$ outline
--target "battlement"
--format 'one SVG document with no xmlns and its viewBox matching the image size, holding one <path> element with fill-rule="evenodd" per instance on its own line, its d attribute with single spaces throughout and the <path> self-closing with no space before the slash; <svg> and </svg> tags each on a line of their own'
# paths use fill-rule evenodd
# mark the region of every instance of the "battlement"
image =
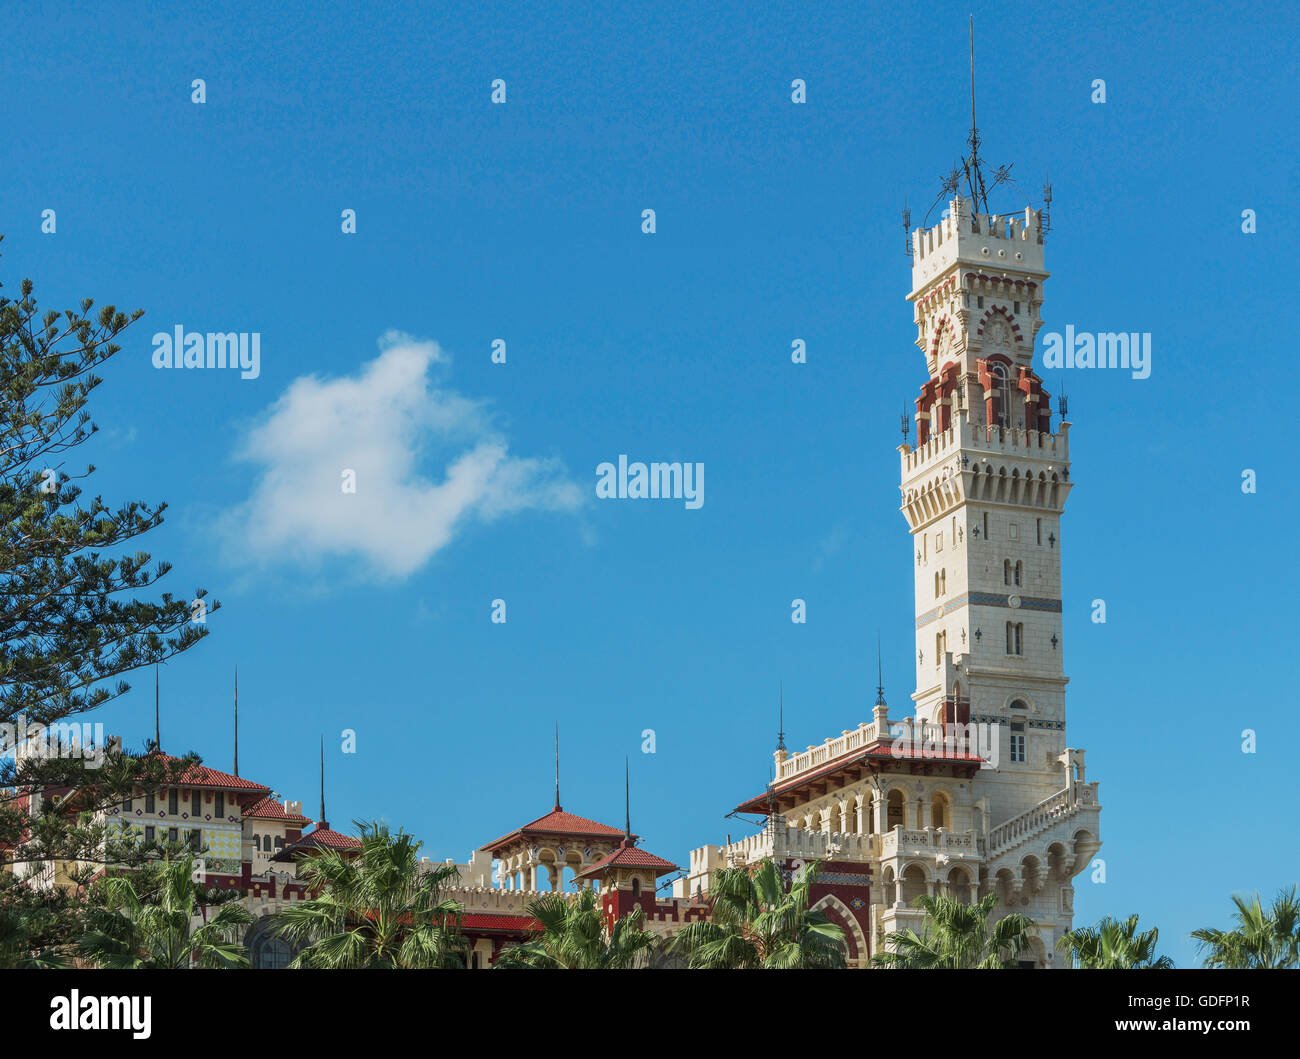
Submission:
<svg viewBox="0 0 1300 1059">
<path fill-rule="evenodd" d="M 983 453 L 992 458 L 1015 460 L 1044 460 L 1069 468 L 1069 422 L 1060 423 L 1056 434 L 973 423 L 965 412 L 957 412 L 954 424 L 944 431 L 933 435 L 916 448 L 906 444 L 899 446 L 904 487 L 914 477 L 963 454 L 963 450 L 973 453 Z"/>
<path fill-rule="evenodd" d="M 912 300 L 930 283 L 945 273 L 957 262 L 1042 274 L 1044 269 L 1044 249 L 1040 211 L 1027 206 L 1022 215 L 981 214 L 974 212 L 971 201 L 959 196 L 950 201 L 948 214 L 936 226 L 912 232 L 913 264 L 913 290 L 909 296 Z"/>
</svg>

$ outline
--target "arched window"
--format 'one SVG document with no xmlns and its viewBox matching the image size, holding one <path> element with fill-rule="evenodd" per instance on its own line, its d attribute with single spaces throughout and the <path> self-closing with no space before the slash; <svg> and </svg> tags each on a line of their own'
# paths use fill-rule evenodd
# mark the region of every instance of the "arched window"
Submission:
<svg viewBox="0 0 1300 1059">
<path fill-rule="evenodd" d="M 902 792 L 896 789 L 889 792 L 887 800 L 886 829 L 891 830 L 897 825 L 905 826 L 904 815 L 904 796 Z"/>
<path fill-rule="evenodd" d="M 1011 579 L 1012 569 L 1010 560 L 1004 560 L 1004 585 L 1011 585 Z"/>
<path fill-rule="evenodd" d="M 913 864 L 902 873 L 902 895 L 904 904 L 910 907 L 914 907 L 918 898 L 925 895 L 927 891 L 926 880 L 923 869 L 919 865 Z"/>
<path fill-rule="evenodd" d="M 632 881 L 631 891 L 634 898 L 638 898 L 641 894 L 641 882 L 639 878 L 634 877 Z"/>
<path fill-rule="evenodd" d="M 947 799 L 941 792 L 936 792 L 932 798 L 931 813 L 931 824 L 932 828 L 950 827 L 951 823 L 947 810 Z"/>
<path fill-rule="evenodd" d="M 962 904 L 970 904 L 972 896 L 969 875 L 960 868 L 955 868 L 950 871 L 948 878 L 948 887 L 951 897 Z"/>
<path fill-rule="evenodd" d="M 997 401 L 997 425 L 1005 428 L 1011 425 L 1010 413 L 1011 409 L 1011 387 L 1009 373 L 1007 367 L 1000 362 L 995 361 L 990 366 L 990 371 L 994 384 Z"/>
<path fill-rule="evenodd" d="M 1022 561 L 1017 561 L 1013 567 L 1014 586 L 1020 586 L 1022 582 Z"/>
</svg>

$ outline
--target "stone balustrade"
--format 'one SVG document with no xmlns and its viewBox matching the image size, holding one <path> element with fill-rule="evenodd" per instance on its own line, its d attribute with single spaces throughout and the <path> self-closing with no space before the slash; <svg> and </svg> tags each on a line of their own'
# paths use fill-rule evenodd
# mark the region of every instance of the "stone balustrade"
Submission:
<svg viewBox="0 0 1300 1059">
<path fill-rule="evenodd" d="M 755 863 L 769 857 L 775 859 L 832 860 L 863 862 L 875 856 L 875 836 L 852 833 L 817 832 L 786 826 L 774 829 L 770 826 L 762 831 L 721 847 L 719 853 L 721 859 L 727 866 L 741 866 Z"/>
<path fill-rule="evenodd" d="M 893 830 L 880 836 L 880 859 L 917 856 L 932 857 L 940 854 L 958 857 L 975 857 L 979 855 L 981 843 L 975 831 L 953 832 L 943 828 L 906 829 L 897 824 Z"/>
<path fill-rule="evenodd" d="M 1098 804 L 1098 783 L 1072 785 L 1050 796 L 1028 810 L 990 830 L 988 844 L 990 859 L 997 856 L 1028 838 L 1049 828 L 1059 821 L 1075 815 L 1082 809 L 1095 808 Z"/>
<path fill-rule="evenodd" d="M 828 737 L 821 746 L 810 746 L 806 751 L 778 760 L 776 774 L 778 785 L 804 774 L 832 764 L 839 759 L 861 751 L 877 741 L 900 742 L 905 756 L 925 756 L 927 746 L 946 751 L 978 753 L 977 738 L 973 732 L 957 735 L 955 726 L 948 726 L 908 718 L 887 723 L 887 732 L 880 737 L 876 724 L 863 722 L 855 729 L 844 731 L 840 737 Z"/>
</svg>

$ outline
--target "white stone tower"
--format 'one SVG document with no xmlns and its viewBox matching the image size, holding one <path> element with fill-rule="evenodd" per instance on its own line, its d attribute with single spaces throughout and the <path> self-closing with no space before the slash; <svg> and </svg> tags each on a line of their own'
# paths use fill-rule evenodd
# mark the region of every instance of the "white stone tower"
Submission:
<svg viewBox="0 0 1300 1059">
<path fill-rule="evenodd" d="M 1014 766 L 1014 782 L 991 786 L 990 811 L 996 820 L 1023 808 L 1025 784 L 1059 790 L 1064 739 L 1064 676 L 1061 618 L 1061 515 L 1069 489 L 1068 422 L 1052 433 L 1048 396 L 1031 365 L 1046 277 L 1040 213 L 1030 209 L 1012 218 L 975 214 L 969 201 L 956 197 L 938 226 L 914 233 L 912 300 L 928 377 L 916 402 L 917 447 L 900 446 L 902 507 L 913 538 L 916 638 L 916 711 L 927 722 L 997 722 L 1007 727 L 999 765 Z"/>
<path fill-rule="evenodd" d="M 910 528 L 915 576 L 916 671 L 915 710 L 919 720 L 997 725 L 995 767 L 980 770 L 975 787 L 991 834 L 985 856 L 993 859 L 1003 838 L 998 824 L 1014 821 L 1059 794 L 1072 815 L 1095 804 L 1095 786 L 1085 785 L 1084 751 L 1067 748 L 1061 566 L 1063 509 L 1070 489 L 1069 423 L 1062 421 L 1054 432 L 1049 397 L 1031 363 L 1046 282 L 1042 214 L 1030 208 L 1014 216 L 979 214 L 958 194 L 938 225 L 912 233 L 912 303 L 928 377 L 916 401 L 916 446 L 900 445 L 902 510 Z M 1080 871 L 1099 844 L 1095 810 L 1062 868 Z M 1068 910 L 1071 894 L 1063 892 L 1061 905 Z"/>
<path fill-rule="evenodd" d="M 952 195 L 942 220 L 911 235 L 912 304 L 927 373 L 916 402 L 916 445 L 900 445 L 902 509 L 911 534 L 908 558 L 915 572 L 915 688 L 912 711 L 891 711 L 880 686 L 870 718 L 793 754 L 779 740 L 768 788 L 733 811 L 767 818 L 761 834 L 693 851 L 681 895 L 703 892 L 715 868 L 778 859 L 789 871 L 814 859 L 822 863 L 820 908 L 845 931 L 849 964 L 864 967 L 902 932 L 927 930 L 923 897 L 945 896 L 962 903 L 994 897 L 995 918 L 1019 912 L 1033 923 L 1030 951 L 1005 957 L 1035 968 L 1061 966 L 1054 945 L 1073 924 L 1074 881 L 1100 847 L 1098 784 L 1086 780 L 1083 750 L 1067 746 L 1061 567 L 1064 505 L 1071 487 L 1068 422 L 1053 427 L 1049 396 L 1033 369 L 1033 347 L 1043 317 L 1045 214 L 1030 208 L 1011 216 L 990 214 L 974 119 L 973 72 L 970 153 L 944 186 Z M 993 189 L 1010 180 L 1007 166 L 993 177 Z M 956 192 L 964 171 L 971 197 Z"/>
</svg>

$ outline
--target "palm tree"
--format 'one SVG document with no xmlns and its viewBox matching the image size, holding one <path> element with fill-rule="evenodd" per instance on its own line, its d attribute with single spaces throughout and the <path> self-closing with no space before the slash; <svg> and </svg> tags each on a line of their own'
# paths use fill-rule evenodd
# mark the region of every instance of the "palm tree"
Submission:
<svg viewBox="0 0 1300 1059">
<path fill-rule="evenodd" d="M 1057 943 L 1057 951 L 1069 952 L 1072 966 L 1087 969 L 1167 969 L 1175 966 L 1168 956 L 1156 956 L 1159 929 L 1154 927 L 1141 933 L 1137 932 L 1139 917 L 1135 914 L 1122 921 L 1106 917 L 1092 927 L 1077 928 L 1064 934 Z"/>
<path fill-rule="evenodd" d="M 526 903 L 526 910 L 543 928 L 539 936 L 505 950 L 494 966 L 500 968 L 565 969 L 624 969 L 644 966 L 655 954 L 659 943 L 658 936 L 644 928 L 644 912 L 639 908 L 619 918 L 608 931 L 594 890 L 584 889 L 575 896 L 548 893 Z"/>
<path fill-rule="evenodd" d="M 710 919 L 689 924 L 673 939 L 672 950 L 686 953 L 691 968 L 721 969 L 738 968 L 790 969 L 799 968 L 842 968 L 846 965 L 844 931 L 821 910 L 810 910 L 810 892 L 820 864 L 814 863 L 795 873 L 788 883 L 780 866 L 769 857 L 752 870 L 744 867 L 719 869 L 713 874 L 709 894 L 711 904 Z"/>
<path fill-rule="evenodd" d="M 1294 885 L 1289 891 L 1279 891 L 1270 910 L 1264 911 L 1258 891 L 1250 901 L 1239 895 L 1234 895 L 1236 927 L 1229 932 L 1209 927 L 1193 931 L 1191 937 L 1199 942 L 1207 967 L 1241 969 L 1295 968 L 1300 965 L 1300 902 Z"/>
<path fill-rule="evenodd" d="M 301 862 L 297 877 L 317 896 L 290 905 L 275 916 L 274 928 L 291 944 L 305 946 L 289 964 L 295 968 L 439 968 L 464 967 L 468 943 L 459 930 L 461 906 L 443 896 L 444 889 L 459 877 L 455 865 L 422 866 L 417 856 L 422 843 L 399 829 L 394 835 L 386 824 L 356 822 L 362 846 L 346 851 L 324 849 Z"/>
<path fill-rule="evenodd" d="M 97 884 L 104 903 L 87 911 L 88 930 L 79 943 L 80 954 L 97 966 L 115 969 L 183 969 L 195 965 L 204 968 L 248 968 L 248 955 L 240 939 L 255 917 L 230 897 L 218 904 L 210 920 L 204 916 L 209 897 L 193 880 L 193 858 L 165 860 L 160 865 L 104 878 Z M 195 928 L 196 919 L 207 919 Z"/>
<path fill-rule="evenodd" d="M 892 950 L 879 952 L 872 958 L 877 965 L 898 968 L 971 969 L 1003 969 L 1017 967 L 1017 957 L 1030 947 L 1033 925 L 1032 920 L 1019 913 L 1012 913 L 997 921 L 990 930 L 989 921 L 998 900 L 997 894 L 989 894 L 977 903 L 967 904 L 947 896 L 920 896 L 916 904 L 927 913 L 922 935 L 910 929 L 888 934 L 885 940 Z"/>
</svg>

